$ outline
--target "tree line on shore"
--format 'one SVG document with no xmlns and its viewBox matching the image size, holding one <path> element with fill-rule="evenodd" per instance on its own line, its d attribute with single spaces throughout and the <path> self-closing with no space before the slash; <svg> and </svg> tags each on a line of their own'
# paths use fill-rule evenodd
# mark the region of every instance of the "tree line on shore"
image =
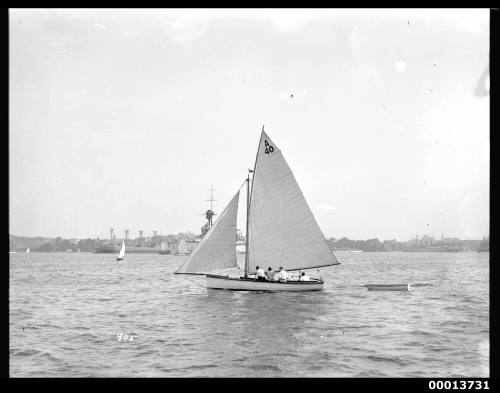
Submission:
<svg viewBox="0 0 500 393">
<path fill-rule="evenodd" d="M 481 240 L 463 240 L 456 238 L 452 238 L 448 239 L 427 241 L 425 236 L 420 241 L 412 240 L 400 242 L 395 239 L 381 241 L 376 238 L 365 240 L 352 240 L 345 237 L 338 239 L 332 238 L 328 239 L 328 243 L 333 251 L 351 251 L 355 250 L 367 252 L 390 251 L 406 251 L 410 249 L 427 248 L 432 247 L 437 248 L 441 247 L 459 251 L 472 251 L 489 249 L 489 237 Z"/>
<path fill-rule="evenodd" d="M 52 238 L 36 237 L 26 237 L 10 235 L 9 238 L 9 251 L 24 251 L 29 247 L 30 251 L 39 252 L 64 252 L 69 251 L 76 252 L 78 249 L 83 252 L 92 252 L 96 247 L 102 243 L 102 241 L 95 239 L 79 239 L 81 240 L 64 239 L 61 237 Z"/>
<path fill-rule="evenodd" d="M 9 235 L 9 251 L 24 251 L 29 247 L 31 251 L 40 252 L 63 252 L 70 251 L 75 252 L 79 250 L 82 252 L 91 252 L 103 243 L 103 240 L 87 238 L 88 239 L 64 239 L 60 237 L 55 238 L 33 237 L 26 237 Z M 354 240 L 344 237 L 337 239 L 333 237 L 327 240 L 330 247 L 333 251 L 349 251 L 356 250 L 368 252 L 389 251 L 406 251 L 411 244 L 408 242 L 400 242 L 394 239 L 381 241 L 377 238 L 365 240 Z M 456 245 L 460 246 L 462 250 L 476 250 L 480 248 L 489 248 L 489 238 L 485 238 L 481 240 L 464 240 L 456 239 Z"/>
</svg>

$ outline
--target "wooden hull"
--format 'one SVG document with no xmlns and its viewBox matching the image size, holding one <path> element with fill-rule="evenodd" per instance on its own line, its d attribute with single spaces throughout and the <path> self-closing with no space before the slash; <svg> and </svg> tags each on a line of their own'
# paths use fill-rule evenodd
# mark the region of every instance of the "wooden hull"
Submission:
<svg viewBox="0 0 500 393">
<path fill-rule="evenodd" d="M 322 291 L 324 286 L 324 281 L 309 281 L 305 282 L 291 281 L 283 283 L 281 282 L 276 282 L 260 281 L 250 278 L 233 278 L 225 276 L 213 275 L 206 275 L 207 283 L 207 288 L 218 289 L 248 291 L 268 291 L 272 292 L 285 291 L 294 291 L 298 292 L 309 291 Z"/>
<path fill-rule="evenodd" d="M 409 291 L 410 289 L 410 285 L 408 284 L 372 284 L 374 285 L 369 284 L 364 286 L 370 291 Z"/>
</svg>

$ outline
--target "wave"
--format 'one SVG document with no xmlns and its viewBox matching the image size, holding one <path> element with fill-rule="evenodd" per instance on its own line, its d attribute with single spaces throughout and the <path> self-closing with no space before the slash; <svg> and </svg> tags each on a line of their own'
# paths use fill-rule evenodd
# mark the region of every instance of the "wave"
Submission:
<svg viewBox="0 0 500 393">
<path fill-rule="evenodd" d="M 454 375 L 462 369 L 481 376 L 483 356 L 478 349 L 478 338 L 489 337 L 488 299 L 489 273 L 487 264 L 463 254 L 463 260 L 451 260 L 442 255 L 419 257 L 408 255 L 405 261 L 400 261 L 401 254 L 379 253 L 375 261 L 362 253 L 348 260 L 341 270 L 324 270 L 327 286 L 324 292 L 311 294 L 211 292 L 173 276 L 169 262 L 159 255 L 139 256 L 136 264 L 122 264 L 113 274 L 108 263 L 101 267 L 101 255 L 81 254 L 77 272 L 57 255 L 48 261 L 42 253 L 39 262 L 50 267 L 42 276 L 32 274 L 33 266 L 15 266 L 10 273 L 14 283 L 10 290 L 10 324 L 11 366 L 15 376 L 104 376 L 194 376 L 296 376 L 389 377 L 443 375 Z M 372 295 L 361 284 L 380 281 L 405 282 L 409 279 L 415 296 Z M 131 342 L 118 342 L 116 334 L 135 332 L 140 334 Z M 69 273 L 62 276 L 54 274 L 57 270 Z M 49 283 L 44 279 L 53 274 Z M 135 363 L 134 371 L 127 369 Z M 455 352 L 457 342 L 462 344 Z M 143 290 L 147 284 L 151 291 Z"/>
<path fill-rule="evenodd" d="M 274 365 L 264 364 L 256 364 L 252 365 L 249 365 L 249 369 L 250 367 L 252 370 L 261 371 L 259 370 L 266 371 L 276 371 L 281 373 L 283 372 L 280 367 Z"/>
<path fill-rule="evenodd" d="M 407 364 L 406 362 L 401 359 L 397 357 L 388 357 L 372 355 L 369 355 L 365 357 L 365 358 L 372 361 L 381 362 L 388 362 L 396 364 L 400 366 L 403 366 Z"/>
<path fill-rule="evenodd" d="M 16 357 L 33 357 L 35 356 L 48 359 L 54 361 L 56 361 L 61 360 L 55 356 L 50 352 L 32 348 L 34 349 L 28 349 L 14 350 L 11 354 L 11 356 Z"/>
</svg>

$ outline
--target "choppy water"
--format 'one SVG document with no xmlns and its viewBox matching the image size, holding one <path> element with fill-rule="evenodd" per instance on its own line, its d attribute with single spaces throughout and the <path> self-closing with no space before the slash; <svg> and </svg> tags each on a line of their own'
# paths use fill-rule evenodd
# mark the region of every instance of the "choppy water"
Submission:
<svg viewBox="0 0 500 393">
<path fill-rule="evenodd" d="M 489 377 L 489 253 L 346 253 L 338 252 L 341 265 L 320 269 L 326 283 L 324 293 L 266 293 L 207 290 L 203 277 L 171 274 L 184 258 L 151 254 L 128 255 L 124 262 L 116 262 L 113 254 L 34 253 L 10 255 L 10 377 L 245 377 L 255 376 L 270 377 Z M 372 292 L 361 286 L 370 283 L 408 283 L 424 283 L 432 286 L 413 286 L 411 292 Z M 137 335 L 133 341 L 118 341 L 117 333 Z"/>
</svg>

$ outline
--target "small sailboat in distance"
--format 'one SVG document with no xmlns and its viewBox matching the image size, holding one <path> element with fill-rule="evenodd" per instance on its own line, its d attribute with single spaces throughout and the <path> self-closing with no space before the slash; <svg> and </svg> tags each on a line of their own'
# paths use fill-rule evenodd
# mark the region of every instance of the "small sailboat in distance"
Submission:
<svg viewBox="0 0 500 393">
<path fill-rule="evenodd" d="M 30 248 L 28 247 L 26 251 L 27 254 L 30 253 Z"/>
<path fill-rule="evenodd" d="M 277 281 L 258 280 L 248 276 L 259 266 L 264 269 L 271 267 L 277 270 L 280 266 L 289 271 L 305 270 L 339 264 L 316 221 L 293 175 L 280 150 L 265 132 L 263 127 L 253 171 L 250 169 L 246 180 L 247 195 L 246 246 L 244 276 L 239 277 L 211 274 L 214 270 L 233 268 L 237 267 L 235 242 L 236 238 L 239 189 L 199 244 L 185 261 L 176 269 L 175 274 L 196 274 L 205 275 L 207 280 L 207 288 L 250 291 L 321 291 L 324 286 L 323 279 L 310 278 L 309 281 L 287 280 L 283 282 Z M 250 185 L 250 172 L 253 174 Z"/>
<path fill-rule="evenodd" d="M 120 261 L 124 259 L 125 251 L 125 243 L 123 240 L 122 244 L 119 254 L 117 258 L 117 261 Z"/>
</svg>

